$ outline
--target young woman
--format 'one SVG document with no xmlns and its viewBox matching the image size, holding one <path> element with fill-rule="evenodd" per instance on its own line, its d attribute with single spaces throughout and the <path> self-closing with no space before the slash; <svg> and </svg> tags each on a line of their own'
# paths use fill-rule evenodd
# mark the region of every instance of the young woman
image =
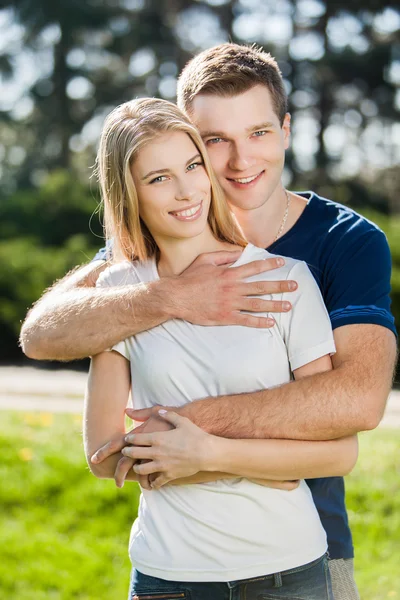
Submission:
<svg viewBox="0 0 400 600">
<path fill-rule="evenodd" d="M 188 420 L 170 411 L 160 415 L 169 431 L 129 436 L 132 444 L 123 454 L 137 461 L 128 478 L 151 475 L 153 483 L 142 490 L 139 512 L 130 536 L 130 556 L 134 566 L 129 599 L 181 598 L 222 600 L 226 598 L 320 600 L 333 599 L 326 557 L 326 537 L 305 481 L 290 491 L 265 486 L 266 480 L 287 480 L 347 474 L 355 464 L 358 446 L 355 437 L 326 442 L 282 440 L 231 440 L 208 435 Z M 198 398 L 248 392 L 283 384 L 293 377 L 300 378 L 331 368 L 330 354 L 334 352 L 332 331 L 317 285 L 304 263 L 286 258 L 279 278 L 293 278 L 299 283 L 298 292 L 291 293 L 292 311 L 276 315 L 276 325 L 269 330 L 235 326 L 203 327 L 175 319 L 128 339 L 92 359 L 85 407 L 85 449 L 90 468 L 98 477 L 112 477 L 120 456 L 112 456 L 97 466 L 90 458 L 107 440 L 119 437 L 125 432 L 125 411 L 131 389 L 134 408 L 147 408 L 155 405 L 180 406 Z M 163 100 L 145 99 L 125 103 L 110 113 L 103 128 L 98 157 L 98 171 L 104 203 L 107 238 L 113 238 L 113 263 L 99 278 L 98 287 L 122 286 L 181 274 L 200 253 L 237 248 L 243 251 L 233 268 L 270 256 L 266 251 L 246 243 L 222 196 L 198 132 L 176 106 Z M 180 485 L 164 485 L 173 479 Z"/>
</svg>

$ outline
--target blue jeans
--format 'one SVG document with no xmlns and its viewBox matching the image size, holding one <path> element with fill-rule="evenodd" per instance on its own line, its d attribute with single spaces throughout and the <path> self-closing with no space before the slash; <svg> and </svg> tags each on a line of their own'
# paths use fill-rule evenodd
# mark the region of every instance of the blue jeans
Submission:
<svg viewBox="0 0 400 600">
<path fill-rule="evenodd" d="M 133 568 L 128 600 L 274 600 L 334 600 L 331 585 L 327 555 L 324 556 L 310 563 L 275 574 L 242 580 L 226 582 L 184 582 L 168 581 L 143 574 Z"/>
</svg>

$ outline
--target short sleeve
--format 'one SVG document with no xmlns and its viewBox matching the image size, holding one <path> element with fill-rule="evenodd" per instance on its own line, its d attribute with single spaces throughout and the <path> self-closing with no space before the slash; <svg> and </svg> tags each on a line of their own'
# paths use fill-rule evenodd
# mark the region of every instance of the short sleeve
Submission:
<svg viewBox="0 0 400 600">
<path fill-rule="evenodd" d="M 112 259 L 113 242 L 112 240 L 108 240 L 105 246 L 98 251 L 93 258 L 91 262 L 102 260 L 105 261 Z"/>
<path fill-rule="evenodd" d="M 396 336 L 396 331 L 394 319 L 390 309 L 391 303 L 390 296 L 391 258 L 389 246 L 386 237 L 383 232 L 377 229 L 365 231 L 362 235 L 354 236 L 350 246 L 346 244 L 346 253 L 334 251 L 327 270 L 328 274 L 325 299 L 329 312 L 333 328 L 351 324 L 371 323 L 381 325 L 391 330 Z"/>
<path fill-rule="evenodd" d="M 292 305 L 292 310 L 286 313 L 280 313 L 280 319 L 281 331 L 287 348 L 290 365 L 293 371 L 327 354 L 334 354 L 336 350 L 329 316 L 316 281 L 305 263 L 298 261 L 292 268 L 288 274 L 288 279 L 295 280 L 298 284 L 297 291 L 283 294 L 281 299 L 290 301 Z"/>
<path fill-rule="evenodd" d="M 100 275 L 97 280 L 96 284 L 96 288 L 107 288 L 114 287 L 117 285 L 113 278 L 112 272 L 112 268 L 106 268 Z M 127 345 L 126 340 L 121 341 L 105 351 L 116 351 L 128 360 L 130 360 L 129 351 Z"/>
</svg>

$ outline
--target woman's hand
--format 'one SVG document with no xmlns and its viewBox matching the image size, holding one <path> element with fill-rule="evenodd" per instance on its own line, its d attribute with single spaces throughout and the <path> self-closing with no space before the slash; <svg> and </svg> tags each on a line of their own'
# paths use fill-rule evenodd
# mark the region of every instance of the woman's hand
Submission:
<svg viewBox="0 0 400 600">
<path fill-rule="evenodd" d="M 205 460 L 207 443 L 211 436 L 195 425 L 190 420 L 171 411 L 160 410 L 158 414 L 176 428 L 171 431 L 163 432 L 128 434 L 125 439 L 127 443 L 133 444 L 122 449 L 123 456 L 133 459 L 147 459 L 148 462 L 134 465 L 132 470 L 139 475 L 149 475 L 157 472 L 156 478 L 151 483 L 152 489 L 157 489 L 172 480 L 191 476 L 200 471 L 206 470 Z"/>
</svg>

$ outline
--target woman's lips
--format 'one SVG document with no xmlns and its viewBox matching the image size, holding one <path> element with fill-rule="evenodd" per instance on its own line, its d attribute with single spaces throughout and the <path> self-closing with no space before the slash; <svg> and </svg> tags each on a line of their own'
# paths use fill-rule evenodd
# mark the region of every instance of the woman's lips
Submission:
<svg viewBox="0 0 400 600">
<path fill-rule="evenodd" d="M 168 214 L 170 214 L 177 219 L 181 221 L 193 221 L 198 219 L 202 214 L 203 202 L 199 202 L 201 203 L 189 209 L 183 209 L 180 211 L 173 211 Z"/>
</svg>

